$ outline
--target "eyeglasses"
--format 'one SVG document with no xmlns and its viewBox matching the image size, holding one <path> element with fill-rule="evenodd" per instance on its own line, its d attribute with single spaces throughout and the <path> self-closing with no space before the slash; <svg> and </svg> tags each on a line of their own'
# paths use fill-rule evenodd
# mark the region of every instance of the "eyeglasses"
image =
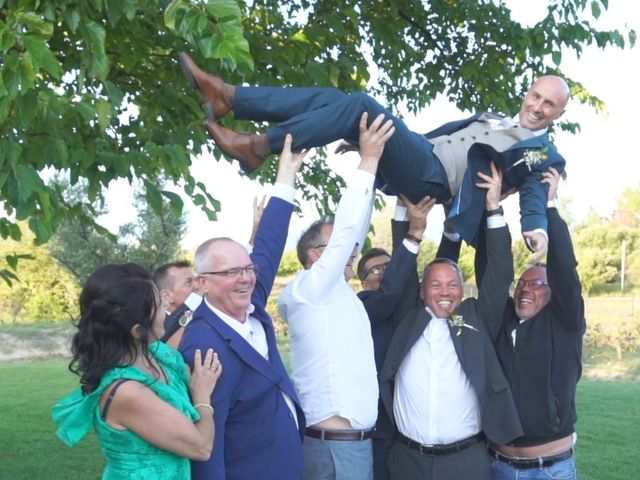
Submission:
<svg viewBox="0 0 640 480">
<path fill-rule="evenodd" d="M 549 283 L 541 279 L 537 279 L 529 280 L 519 279 L 516 284 L 516 288 L 523 288 L 527 286 L 533 290 L 537 290 L 542 288 Z"/>
<path fill-rule="evenodd" d="M 240 277 L 243 272 L 249 275 L 253 274 L 257 274 L 257 267 L 255 264 L 251 264 L 244 267 L 239 267 L 233 268 L 226 270 L 221 271 L 201 272 L 200 275 L 217 275 L 229 278 L 236 278 Z"/>
<path fill-rule="evenodd" d="M 386 269 L 390 262 L 386 262 L 386 263 L 375 265 L 366 271 L 364 278 L 368 277 L 371 274 L 377 275 L 381 275 Z"/>
</svg>

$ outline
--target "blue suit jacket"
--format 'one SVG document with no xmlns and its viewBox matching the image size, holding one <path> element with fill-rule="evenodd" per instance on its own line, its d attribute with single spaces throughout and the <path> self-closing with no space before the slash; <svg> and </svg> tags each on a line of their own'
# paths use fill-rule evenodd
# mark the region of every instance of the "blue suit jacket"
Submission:
<svg viewBox="0 0 640 480">
<path fill-rule="evenodd" d="M 546 208 L 548 192 L 548 185 L 540 183 L 543 174 L 550 165 L 560 172 L 564 171 L 565 161 L 552 145 L 547 133 L 514 144 L 504 152 L 498 152 L 488 145 L 477 143 L 470 148 L 467 159 L 467 169 L 464 175 L 460 189 L 454 196 L 447 223 L 466 240 L 476 246 L 485 204 L 486 190 L 475 186 L 479 179 L 476 172 L 480 171 L 490 175 L 490 162 L 494 161 L 503 173 L 503 192 L 516 186 L 520 194 L 521 225 L 522 231 L 531 231 L 537 228 L 547 230 Z M 448 123 L 426 134 L 426 138 L 434 138 L 443 135 L 449 135 L 466 127 L 481 116 L 482 112 L 463 120 Z M 529 167 L 522 157 L 530 151 L 540 152 L 543 160 Z"/>
<path fill-rule="evenodd" d="M 286 480 L 299 479 L 303 469 L 302 442 L 305 424 L 304 416 L 293 386 L 277 349 L 275 332 L 272 320 L 265 308 L 282 255 L 293 205 L 274 196 L 266 208 L 257 233 L 255 246 L 251 256 L 259 272 L 252 298 L 255 311 L 251 314 L 263 324 L 269 348 L 269 361 L 265 360 L 250 344 L 216 315 L 204 302 L 197 308 L 180 344 L 180 350 L 191 365 L 195 350 L 212 348 L 217 352 L 224 370 L 210 399 L 215 410 L 215 435 L 214 448 L 211 458 L 204 462 L 192 462 L 192 478 L 206 480 L 240 479 L 247 480 L 261 479 Z M 281 393 L 286 393 L 293 401 L 297 410 L 298 427 Z"/>
</svg>

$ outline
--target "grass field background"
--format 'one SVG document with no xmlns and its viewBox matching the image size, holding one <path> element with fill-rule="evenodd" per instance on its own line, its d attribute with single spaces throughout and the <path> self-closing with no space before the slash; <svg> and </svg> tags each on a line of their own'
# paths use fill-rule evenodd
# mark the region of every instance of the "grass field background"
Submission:
<svg viewBox="0 0 640 480">
<path fill-rule="evenodd" d="M 8 362 L 0 365 L 0 403 L 1 407 L 0 436 L 0 480 L 50 480 L 99 479 L 105 462 L 93 432 L 75 448 L 68 447 L 55 436 L 56 427 L 51 418 L 51 407 L 77 386 L 77 378 L 67 371 L 67 360 L 42 360 L 29 362 Z M 581 480 L 627 480 L 640 478 L 640 401 L 640 383 L 582 380 L 578 390 L 578 407 L 579 411 L 577 461 Z"/>
</svg>

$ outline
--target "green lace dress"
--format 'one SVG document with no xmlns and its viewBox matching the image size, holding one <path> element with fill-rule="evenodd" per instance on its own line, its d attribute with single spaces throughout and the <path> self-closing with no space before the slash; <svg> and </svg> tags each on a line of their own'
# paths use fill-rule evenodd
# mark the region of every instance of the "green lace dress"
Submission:
<svg viewBox="0 0 640 480">
<path fill-rule="evenodd" d="M 150 353 L 158 360 L 168 379 L 168 383 L 155 380 L 151 375 L 133 366 L 114 368 L 104 375 L 99 387 L 87 396 L 80 389 L 76 390 L 53 408 L 53 418 L 59 425 L 57 436 L 70 446 L 77 444 L 94 426 L 100 442 L 101 448 L 107 458 L 107 463 L 102 480 L 190 479 L 190 467 L 189 460 L 154 446 L 130 430 L 118 430 L 111 427 L 103 420 L 99 402 L 104 390 L 115 381 L 119 379 L 129 379 L 141 382 L 149 386 L 160 398 L 181 411 L 194 422 L 200 419 L 199 414 L 192 405 L 188 390 L 188 369 L 180 353 L 162 342 L 156 342 L 149 347 Z"/>
</svg>

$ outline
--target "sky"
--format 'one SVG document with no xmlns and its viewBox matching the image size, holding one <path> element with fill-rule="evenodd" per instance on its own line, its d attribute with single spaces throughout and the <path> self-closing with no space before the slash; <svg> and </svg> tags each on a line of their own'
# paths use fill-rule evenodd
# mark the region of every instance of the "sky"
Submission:
<svg viewBox="0 0 640 480">
<path fill-rule="evenodd" d="M 638 133 L 640 102 L 637 71 L 640 64 L 640 45 L 632 49 L 607 48 L 606 52 L 594 46 L 585 48 L 580 58 L 564 53 L 561 69 L 570 77 L 582 83 L 590 92 L 604 101 L 608 109 L 608 116 L 604 117 L 575 100 L 570 101 L 563 119 L 580 123 L 581 131 L 576 135 L 560 132 L 555 133 L 555 145 L 567 161 L 567 179 L 559 187 L 559 195 L 574 220 L 582 220 L 591 209 L 606 217 L 615 210 L 617 199 L 625 188 L 640 187 L 640 160 L 635 138 Z M 194 177 L 205 183 L 209 192 L 222 203 L 222 209 L 216 222 L 210 222 L 187 198 L 185 203 L 187 211 L 187 232 L 183 244 L 184 248 L 192 250 L 205 240 L 214 236 L 225 235 L 246 243 L 251 229 L 253 195 L 269 194 L 270 189 L 239 175 L 237 164 L 223 160 L 219 162 L 211 156 L 202 156 L 193 160 L 192 171 Z M 426 132 L 448 121 L 465 118 L 470 112 L 461 112 L 445 100 L 439 99 L 417 116 L 406 116 L 404 120 L 415 132 Z M 631 27 L 640 33 L 640 3 L 635 0 L 610 0 L 608 10 L 603 13 L 596 26 L 601 29 Z M 115 229 L 119 223 L 130 220 L 135 214 L 131 206 L 131 190 L 125 182 L 114 182 L 107 195 L 111 214 L 99 221 L 108 228 Z M 535 1 L 507 0 L 507 5 L 513 10 L 513 18 L 525 24 L 533 24 L 544 16 L 547 2 L 539 0 Z M 294 215 L 290 228 L 289 247 L 293 245 L 302 230 L 318 217 L 310 206 L 303 206 L 303 219 Z M 347 180 L 357 166 L 358 155 L 329 158 L 329 164 Z M 443 215 L 440 207 L 435 207 L 429 217 L 427 237 L 435 241 L 440 237 Z M 503 201 L 507 219 L 515 234 L 519 232 L 517 195 Z"/>
</svg>

